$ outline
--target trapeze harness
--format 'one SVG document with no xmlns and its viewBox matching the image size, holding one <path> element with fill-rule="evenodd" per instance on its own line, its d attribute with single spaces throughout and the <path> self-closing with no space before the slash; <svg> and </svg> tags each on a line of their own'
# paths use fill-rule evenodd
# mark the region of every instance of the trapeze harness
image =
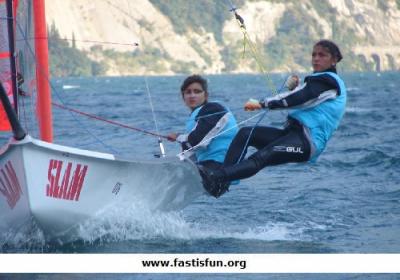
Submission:
<svg viewBox="0 0 400 280">
<path fill-rule="evenodd" d="M 306 77 L 304 85 L 290 92 L 286 92 L 264 101 L 270 109 L 277 109 L 294 108 L 289 113 L 286 127 L 282 129 L 271 127 L 246 127 L 241 129 L 228 151 L 224 164 L 223 172 L 225 176 L 224 181 L 231 181 L 250 177 L 266 166 L 275 165 L 291 162 L 315 161 L 325 148 L 328 141 L 338 126 L 344 114 L 346 101 L 346 90 L 343 80 L 332 71 L 316 73 Z M 248 146 L 256 147 L 258 151 L 251 155 L 247 160 L 243 160 L 248 148 L 244 146 L 248 140 Z"/>
<path fill-rule="evenodd" d="M 194 153 L 198 163 L 214 165 L 212 163 L 223 163 L 227 150 L 232 140 L 237 133 L 237 124 L 233 115 L 229 110 L 219 103 L 215 102 L 208 102 L 197 108 L 192 112 L 186 124 L 186 134 L 178 135 L 180 136 L 176 139 L 182 143 L 182 148 L 184 151 L 196 147 L 192 150 L 184 155 L 187 157 Z"/>
</svg>

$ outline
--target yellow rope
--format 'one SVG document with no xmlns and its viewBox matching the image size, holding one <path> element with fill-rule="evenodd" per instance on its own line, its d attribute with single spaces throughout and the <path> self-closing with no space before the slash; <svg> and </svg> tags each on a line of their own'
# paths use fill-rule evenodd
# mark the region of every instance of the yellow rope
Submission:
<svg viewBox="0 0 400 280">
<path fill-rule="evenodd" d="M 262 62 L 261 56 L 258 51 L 255 45 L 250 38 L 245 26 L 244 23 L 241 22 L 238 17 L 242 18 L 234 11 L 233 11 L 236 20 L 239 26 L 241 31 L 243 34 L 243 52 L 242 56 L 244 59 L 246 48 L 246 43 L 250 48 L 250 50 L 252 55 L 256 62 L 260 72 L 265 76 L 266 84 L 268 89 L 269 88 L 270 89 L 273 95 L 277 94 L 277 91 L 272 80 L 268 74 L 267 75 L 267 71 Z"/>
</svg>

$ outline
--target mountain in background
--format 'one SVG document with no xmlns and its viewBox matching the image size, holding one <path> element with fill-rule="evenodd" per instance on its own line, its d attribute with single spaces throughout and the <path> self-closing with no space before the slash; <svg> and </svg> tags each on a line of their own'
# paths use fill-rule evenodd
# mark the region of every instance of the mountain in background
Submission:
<svg viewBox="0 0 400 280">
<path fill-rule="evenodd" d="M 46 5 L 47 24 L 52 27 L 53 32 L 49 43 L 50 49 L 63 47 L 72 48 L 76 52 L 53 50 L 51 60 L 56 59 L 58 67 L 63 67 L 63 60 L 68 60 L 68 56 L 62 53 L 70 53 L 80 64 L 91 65 L 85 73 L 112 75 L 175 74 L 199 73 L 206 74 L 229 73 L 260 73 L 259 61 L 268 72 L 310 71 L 310 54 L 313 43 L 322 38 L 331 39 L 338 43 L 344 55 L 344 59 L 339 68 L 343 71 L 375 71 L 400 70 L 400 0 L 307 0 L 233 1 L 244 20 L 247 32 L 260 56 L 256 62 L 248 44 L 244 44 L 243 35 L 237 22 L 230 11 L 229 1 L 192 0 L 47 0 Z M 63 44 L 54 44 L 54 38 L 67 42 Z M 66 75 L 71 72 L 58 70 L 59 75 Z M 76 53 L 81 52 L 86 61 Z M 79 69 L 87 69 L 83 66 Z"/>
</svg>

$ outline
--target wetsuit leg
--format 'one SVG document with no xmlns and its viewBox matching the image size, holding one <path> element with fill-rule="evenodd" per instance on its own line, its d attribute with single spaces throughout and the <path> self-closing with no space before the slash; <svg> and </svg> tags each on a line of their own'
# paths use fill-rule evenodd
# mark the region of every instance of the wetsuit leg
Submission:
<svg viewBox="0 0 400 280">
<path fill-rule="evenodd" d="M 247 159 L 235 165 L 226 166 L 222 169 L 223 177 L 222 181 L 230 181 L 247 178 L 254 175 L 263 168 L 267 166 L 276 165 L 291 162 L 299 162 L 308 161 L 310 154 L 310 145 L 303 132 L 302 129 L 295 128 L 291 129 L 287 129 L 285 135 L 277 139 L 252 155 Z"/>
<path fill-rule="evenodd" d="M 249 146 L 255 147 L 260 150 L 268 145 L 277 139 L 285 135 L 286 131 L 282 129 L 271 127 L 255 126 L 257 127 L 244 127 L 240 129 L 238 133 L 235 137 L 230 145 L 226 156 L 224 161 L 224 165 L 227 166 L 235 164 L 243 160 L 247 152 Z"/>
</svg>

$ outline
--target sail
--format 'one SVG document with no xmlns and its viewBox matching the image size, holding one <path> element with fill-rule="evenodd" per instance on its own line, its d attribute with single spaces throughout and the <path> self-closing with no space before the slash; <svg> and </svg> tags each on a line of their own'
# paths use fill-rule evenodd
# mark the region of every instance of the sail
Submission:
<svg viewBox="0 0 400 280">
<path fill-rule="evenodd" d="M 47 57 L 46 51 L 46 61 L 42 62 L 41 58 L 37 56 L 38 42 L 44 43 L 47 49 L 47 40 L 46 27 L 44 26 L 42 34 L 36 36 L 35 31 L 37 17 L 35 19 L 35 9 L 38 10 L 37 6 L 39 2 L 44 4 L 44 1 L 22 0 L 12 1 L 13 5 L 13 18 L 14 38 L 16 73 L 14 76 L 17 80 L 18 112 L 20 122 L 30 135 L 43 139 L 43 134 L 50 133 L 52 136 L 52 128 L 46 125 L 49 121 L 51 126 L 51 112 L 49 113 L 50 100 L 46 100 L 46 106 L 39 102 L 40 98 L 37 94 L 38 90 L 38 77 L 41 77 L 41 94 L 48 95 L 49 79 Z M 10 58 L 7 13 L 6 0 L 0 0 L 0 80 L 7 92 L 11 103 L 14 102 L 12 86 L 12 77 L 10 69 Z M 2 107 L 0 109 L 0 130 L 6 131 L 10 129 L 10 125 Z M 43 120 L 42 115 L 45 111 L 47 120 Z M 39 45 L 39 49 L 44 49 L 43 45 Z M 47 137 L 46 141 L 51 141 L 51 137 Z M 41 19 L 44 23 L 44 13 Z"/>
<path fill-rule="evenodd" d="M 18 79 L 18 100 L 20 120 L 23 126 L 29 133 L 31 135 L 38 137 L 38 133 L 37 100 L 36 64 L 34 24 L 33 1 L 31 0 L 19 0 L 14 8 L 15 8 L 15 24 L 14 22 L 15 36 L 16 66 Z"/>
<path fill-rule="evenodd" d="M 16 64 L 18 76 L 22 77 L 22 81 L 19 82 L 19 89 L 29 96 L 36 95 L 36 83 L 35 54 L 34 29 L 32 1 L 26 0 L 19 0 L 16 9 L 15 34 L 16 43 L 15 47 L 17 56 L 16 60 Z"/>
</svg>

